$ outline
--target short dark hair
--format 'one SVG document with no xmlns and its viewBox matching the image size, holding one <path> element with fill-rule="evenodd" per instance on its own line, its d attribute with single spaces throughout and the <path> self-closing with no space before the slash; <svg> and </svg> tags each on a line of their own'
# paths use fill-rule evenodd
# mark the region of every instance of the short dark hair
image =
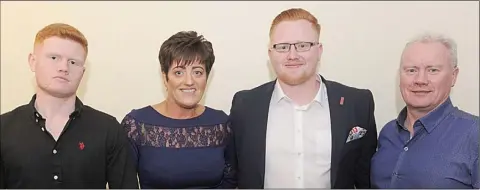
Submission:
<svg viewBox="0 0 480 190">
<path fill-rule="evenodd" d="M 206 67 L 207 78 L 214 63 L 215 59 L 212 43 L 206 40 L 203 35 L 199 35 L 194 31 L 182 31 L 175 34 L 169 38 L 161 45 L 158 58 L 160 63 L 162 72 L 167 74 L 173 64 L 181 65 L 186 66 L 195 62 L 198 61 Z M 168 81 L 168 74 L 167 79 Z"/>
</svg>

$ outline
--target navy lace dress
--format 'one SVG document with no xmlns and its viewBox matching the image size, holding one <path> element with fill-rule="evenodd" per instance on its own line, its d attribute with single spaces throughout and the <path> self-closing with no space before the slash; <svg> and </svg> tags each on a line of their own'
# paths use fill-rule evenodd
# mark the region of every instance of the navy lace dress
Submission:
<svg viewBox="0 0 480 190">
<path fill-rule="evenodd" d="M 206 107 L 204 113 L 194 118 L 188 119 L 174 119 L 162 115 L 149 105 L 144 108 L 133 110 L 125 116 L 122 122 L 130 140 L 137 165 L 137 170 L 141 189 L 162 188 L 169 188 L 173 189 L 186 188 L 235 188 L 234 171 L 233 172 L 226 152 L 231 134 L 231 130 L 227 124 L 228 116 L 222 111 Z"/>
</svg>

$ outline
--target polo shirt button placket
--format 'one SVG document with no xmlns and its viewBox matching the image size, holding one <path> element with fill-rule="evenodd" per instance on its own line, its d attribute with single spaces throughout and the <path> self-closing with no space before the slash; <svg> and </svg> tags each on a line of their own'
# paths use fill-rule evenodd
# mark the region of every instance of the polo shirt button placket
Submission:
<svg viewBox="0 0 480 190">
<path fill-rule="evenodd" d="M 54 168 L 53 177 L 54 181 L 55 179 L 56 185 L 59 185 L 61 182 L 60 176 L 61 174 L 61 169 L 60 158 L 59 151 L 56 149 L 58 148 L 57 145 L 55 145 L 53 151 L 52 149 L 53 159 Z"/>
</svg>

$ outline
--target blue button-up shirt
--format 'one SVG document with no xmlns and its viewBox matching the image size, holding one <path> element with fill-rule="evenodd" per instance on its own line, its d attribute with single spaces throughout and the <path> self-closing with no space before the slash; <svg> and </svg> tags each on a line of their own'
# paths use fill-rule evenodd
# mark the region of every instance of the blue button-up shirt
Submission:
<svg viewBox="0 0 480 190">
<path fill-rule="evenodd" d="M 449 98 L 433 111 L 418 120 L 414 124 L 414 134 L 410 139 L 410 133 L 404 126 L 406 115 L 406 108 L 402 110 L 397 119 L 386 124 L 380 132 L 378 142 L 378 150 L 372 159 L 371 172 L 371 180 L 373 187 L 380 188 L 471 188 L 480 189 L 479 170 L 479 117 L 465 112 L 453 106 Z"/>
</svg>

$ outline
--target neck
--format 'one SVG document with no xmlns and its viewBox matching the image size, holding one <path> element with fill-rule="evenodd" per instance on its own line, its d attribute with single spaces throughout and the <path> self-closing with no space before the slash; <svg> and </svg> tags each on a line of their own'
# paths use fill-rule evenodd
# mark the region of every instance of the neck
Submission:
<svg viewBox="0 0 480 190">
<path fill-rule="evenodd" d="M 166 114 L 170 117 L 176 119 L 189 119 L 195 117 L 197 112 L 196 111 L 198 106 L 196 106 L 192 108 L 184 108 L 172 101 L 166 101 L 164 104 Z"/>
<path fill-rule="evenodd" d="M 300 105 L 304 105 L 310 103 L 315 97 L 320 87 L 320 83 L 316 81 L 316 76 L 314 76 L 309 79 L 303 83 L 296 85 L 292 86 L 285 83 L 280 80 L 278 80 L 279 83 L 281 87 L 284 92 L 295 104 Z"/>
<path fill-rule="evenodd" d="M 75 110 L 75 106 L 76 96 L 72 96 L 65 98 L 60 98 L 54 97 L 40 90 L 38 90 L 36 94 L 35 106 L 38 112 L 45 118 L 49 118 L 57 116 L 68 116 Z"/>
<path fill-rule="evenodd" d="M 445 102 L 448 98 L 448 95 L 441 103 L 434 107 L 430 107 L 425 109 L 415 108 L 408 106 L 407 107 L 407 116 L 405 121 L 405 125 L 406 125 L 408 130 L 412 132 L 414 123 L 419 119 L 425 116 L 431 112 L 436 109 Z"/>
<path fill-rule="evenodd" d="M 420 110 L 412 108 L 408 108 L 407 106 L 407 118 L 406 116 L 405 124 L 408 130 L 412 133 L 413 133 L 413 128 L 414 122 L 428 114 L 429 113 L 421 110 Z"/>
</svg>

